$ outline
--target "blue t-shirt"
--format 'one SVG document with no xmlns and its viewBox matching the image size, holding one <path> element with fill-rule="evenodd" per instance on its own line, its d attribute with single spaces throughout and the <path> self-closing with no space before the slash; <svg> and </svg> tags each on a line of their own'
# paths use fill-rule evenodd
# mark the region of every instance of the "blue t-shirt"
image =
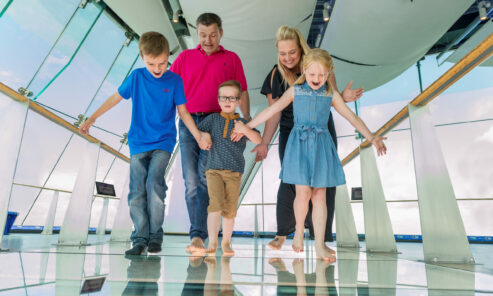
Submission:
<svg viewBox="0 0 493 296">
<path fill-rule="evenodd" d="M 186 103 L 183 83 L 181 77 L 174 73 L 167 71 L 158 79 L 153 76 L 146 68 L 137 68 L 129 75 L 118 89 L 118 93 L 125 99 L 132 98 L 132 115 L 130 129 L 128 135 L 128 141 L 131 155 L 158 149 L 167 151 L 172 153 L 175 145 L 177 135 L 175 122 L 176 110 L 176 105 L 181 105 Z"/>
</svg>

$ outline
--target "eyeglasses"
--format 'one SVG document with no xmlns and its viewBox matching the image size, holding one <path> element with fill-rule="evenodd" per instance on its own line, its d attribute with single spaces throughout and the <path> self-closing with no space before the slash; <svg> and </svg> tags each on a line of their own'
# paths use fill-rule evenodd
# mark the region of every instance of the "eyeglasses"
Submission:
<svg viewBox="0 0 493 296">
<path fill-rule="evenodd" d="M 239 100 L 239 97 L 229 96 L 218 96 L 219 101 L 224 102 L 228 101 L 230 102 L 234 102 Z"/>
</svg>

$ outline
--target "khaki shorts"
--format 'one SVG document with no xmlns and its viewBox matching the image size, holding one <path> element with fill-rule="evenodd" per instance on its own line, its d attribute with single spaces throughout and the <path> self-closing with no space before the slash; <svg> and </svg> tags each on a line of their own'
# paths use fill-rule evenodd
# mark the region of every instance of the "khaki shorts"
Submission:
<svg viewBox="0 0 493 296">
<path fill-rule="evenodd" d="M 209 198 L 209 202 L 208 213 L 220 211 L 222 216 L 226 218 L 236 218 L 238 200 L 240 191 L 242 174 L 241 173 L 229 170 L 220 170 L 210 169 L 206 171 L 206 175 Z"/>
</svg>

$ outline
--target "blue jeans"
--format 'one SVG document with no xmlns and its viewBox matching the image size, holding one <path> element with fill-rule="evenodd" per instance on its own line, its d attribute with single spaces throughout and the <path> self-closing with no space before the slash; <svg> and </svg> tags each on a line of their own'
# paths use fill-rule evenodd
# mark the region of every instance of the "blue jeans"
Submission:
<svg viewBox="0 0 493 296">
<path fill-rule="evenodd" d="M 183 176 L 186 188 L 185 193 L 185 197 L 191 226 L 189 232 L 190 238 L 198 237 L 204 240 L 207 238 L 207 208 L 209 204 L 209 199 L 205 174 L 205 168 L 208 152 L 199 148 L 198 144 L 184 123 L 180 119 L 179 126 L 179 138 Z M 191 115 L 197 125 L 201 121 L 207 116 L 201 116 Z"/>
<path fill-rule="evenodd" d="M 164 177 L 165 171 L 171 156 L 170 152 L 162 150 L 154 150 L 146 152 L 133 154 L 130 159 L 130 179 L 128 201 L 130 209 L 130 215 L 134 226 L 134 230 L 131 235 L 133 245 L 147 245 L 154 242 L 161 244 L 163 240 L 163 231 L 162 227 L 164 220 L 164 213 L 165 207 L 164 202 L 167 188 Z"/>
</svg>

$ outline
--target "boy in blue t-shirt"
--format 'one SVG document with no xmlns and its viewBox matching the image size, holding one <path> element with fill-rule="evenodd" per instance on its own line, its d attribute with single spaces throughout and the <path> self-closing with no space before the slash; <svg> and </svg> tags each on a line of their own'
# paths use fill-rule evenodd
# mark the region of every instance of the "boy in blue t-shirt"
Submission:
<svg viewBox="0 0 493 296">
<path fill-rule="evenodd" d="M 177 75 L 167 70 L 169 54 L 169 45 L 167 40 L 162 34 L 155 32 L 146 32 L 139 38 L 139 49 L 145 68 L 135 69 L 125 80 L 116 93 L 111 96 L 80 126 L 80 132 L 86 135 L 97 118 L 117 104 L 123 99 L 132 99 L 132 116 L 128 139 L 131 157 L 130 162 L 130 176 L 128 201 L 130 209 L 130 214 L 134 227 L 131 237 L 133 247 L 125 252 L 126 255 L 141 255 L 147 246 L 149 253 L 160 253 L 163 239 L 164 203 L 167 188 L 164 177 L 165 171 L 176 142 L 176 134 L 175 117 L 177 108 L 180 117 L 195 138 L 202 149 L 209 149 L 211 145 L 210 135 L 199 131 L 185 106 L 186 101 L 182 79 Z"/>
</svg>

